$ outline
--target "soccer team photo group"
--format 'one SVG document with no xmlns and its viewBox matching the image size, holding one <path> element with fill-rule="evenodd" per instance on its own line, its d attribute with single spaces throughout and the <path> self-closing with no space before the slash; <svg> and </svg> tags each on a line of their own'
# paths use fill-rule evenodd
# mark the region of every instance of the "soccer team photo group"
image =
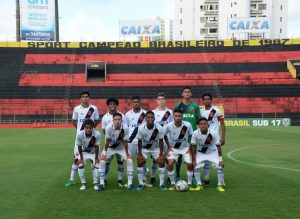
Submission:
<svg viewBox="0 0 300 219">
<path fill-rule="evenodd" d="M 76 136 L 74 148 L 74 161 L 72 165 L 70 178 L 64 186 L 69 187 L 75 187 L 75 179 L 77 171 L 81 182 L 80 190 L 84 190 L 90 187 L 97 191 L 102 192 L 108 183 L 117 183 L 119 187 L 134 191 L 139 191 L 157 186 L 162 191 L 172 190 L 183 191 L 202 191 L 206 185 L 210 183 L 209 178 L 210 167 L 216 168 L 218 178 L 216 188 L 219 192 L 225 192 L 224 169 L 224 162 L 222 158 L 222 147 L 225 143 L 225 131 L 224 118 L 221 110 L 212 105 L 212 94 L 204 93 L 202 97 L 204 108 L 200 109 L 198 103 L 192 101 L 192 91 L 190 87 L 183 87 L 182 92 L 182 99 L 170 110 L 166 104 L 166 96 L 163 92 L 156 95 L 157 109 L 145 111 L 142 107 L 141 99 L 138 95 L 131 98 L 132 109 L 124 114 L 118 110 L 119 102 L 117 98 L 107 98 L 106 103 L 108 110 L 100 122 L 98 108 L 90 103 L 90 94 L 87 90 L 80 93 L 80 104 L 74 108 L 72 119 L 76 132 Z M 109 177 L 110 165 L 114 157 L 117 163 L 118 182 L 110 182 Z M 90 166 L 94 185 L 87 185 L 85 169 Z M 101 124 L 105 141 L 101 144 L 101 133 L 96 129 L 99 123 Z M 181 176 L 180 171 L 182 164 L 186 165 L 186 176 Z M 134 185 L 133 179 L 137 175 L 138 185 Z M 146 162 L 151 163 L 151 171 L 146 167 Z M 126 168 L 127 182 L 123 180 Z M 158 171 L 159 180 L 155 180 Z M 146 178 L 151 175 L 150 180 Z M 201 178 L 200 169 L 202 173 Z"/>
</svg>

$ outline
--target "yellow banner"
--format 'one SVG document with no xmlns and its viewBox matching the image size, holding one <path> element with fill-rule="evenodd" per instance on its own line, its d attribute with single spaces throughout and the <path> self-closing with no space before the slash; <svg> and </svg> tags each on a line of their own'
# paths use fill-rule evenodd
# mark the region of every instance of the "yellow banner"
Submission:
<svg viewBox="0 0 300 219">
<path fill-rule="evenodd" d="M 0 42 L 0 47 L 4 47 L 8 48 L 12 47 L 23 48 L 85 48 L 92 49 L 107 48 L 114 49 L 125 48 L 129 49 L 142 48 L 205 48 L 228 47 L 240 47 L 257 46 L 280 45 L 300 45 L 300 39 L 263 39 L 261 40 L 210 40 L 188 41 L 167 41 L 145 42 Z"/>
</svg>

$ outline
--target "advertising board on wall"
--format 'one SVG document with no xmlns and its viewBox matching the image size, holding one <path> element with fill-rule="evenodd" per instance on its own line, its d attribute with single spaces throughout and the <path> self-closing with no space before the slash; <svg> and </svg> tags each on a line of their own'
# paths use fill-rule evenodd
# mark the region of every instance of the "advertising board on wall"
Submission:
<svg viewBox="0 0 300 219">
<path fill-rule="evenodd" d="M 256 17 L 252 18 L 228 18 L 228 33 L 230 34 L 249 33 L 270 33 L 270 18 L 268 17 Z"/>
<path fill-rule="evenodd" d="M 20 33 L 22 41 L 55 41 L 55 0 L 20 0 Z"/>
<path fill-rule="evenodd" d="M 146 38 L 157 37 L 161 36 L 161 23 L 159 20 L 155 20 L 145 19 L 143 20 L 120 20 L 119 23 L 119 33 L 120 37 L 126 39 L 130 38 L 134 38 L 138 39 L 142 37 L 142 38 Z"/>
</svg>

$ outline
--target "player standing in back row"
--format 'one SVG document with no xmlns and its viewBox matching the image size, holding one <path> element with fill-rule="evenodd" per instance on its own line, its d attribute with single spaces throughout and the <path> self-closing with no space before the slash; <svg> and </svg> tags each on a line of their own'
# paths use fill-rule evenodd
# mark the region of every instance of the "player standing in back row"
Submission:
<svg viewBox="0 0 300 219">
<path fill-rule="evenodd" d="M 193 103 L 191 99 L 192 95 L 192 92 L 190 87 L 184 87 L 182 90 L 182 95 L 183 99 L 175 104 L 174 109 L 179 109 L 183 111 L 183 121 L 186 121 L 189 122 L 192 126 L 194 132 L 197 128 L 197 124 L 199 123 L 200 115 L 200 111 L 198 103 L 194 102 Z M 182 160 L 182 156 L 179 156 L 178 160 L 176 164 L 176 172 L 177 180 L 180 179 L 180 168 Z"/>
<path fill-rule="evenodd" d="M 212 95 L 208 93 L 206 93 L 202 95 L 202 99 L 205 107 L 204 108 L 200 110 L 202 118 L 203 117 L 205 117 L 208 121 L 208 126 L 209 130 L 210 130 L 217 134 L 220 139 L 220 143 L 222 147 L 225 143 L 225 131 L 226 131 L 224 122 L 224 118 L 222 113 L 220 109 L 212 105 Z M 207 161 L 204 166 L 204 184 L 209 184 L 209 162 Z M 220 137 L 219 127 L 221 126 L 221 128 L 222 136 Z M 223 181 L 223 185 L 225 184 Z"/>
<path fill-rule="evenodd" d="M 99 115 L 97 107 L 89 103 L 90 97 L 90 93 L 87 91 L 83 91 L 85 92 L 80 93 L 80 100 L 81 104 L 75 107 L 74 109 L 72 118 L 73 124 L 76 129 L 76 136 L 81 130 L 85 129 L 83 127 L 83 122 L 87 119 L 92 119 L 95 123 L 95 129 L 99 122 Z M 69 187 L 75 184 L 75 180 L 74 182 L 76 172 L 78 171 L 78 167 L 77 162 L 78 164 L 78 159 L 77 159 L 79 154 L 77 145 L 75 143 L 74 148 L 74 161 L 72 165 L 71 173 L 69 181 L 64 186 Z"/>
<path fill-rule="evenodd" d="M 153 112 L 155 116 L 155 124 L 158 124 L 163 127 L 171 122 L 173 122 L 174 121 L 173 116 L 173 111 L 166 106 L 166 97 L 164 93 L 158 93 L 156 97 L 157 97 L 157 108 L 153 110 Z M 151 177 L 151 183 L 152 187 L 153 187 L 155 183 L 155 179 L 157 166 L 155 159 L 153 159 Z M 166 144 L 164 142 L 164 156 L 166 156 L 168 148 Z"/>
</svg>

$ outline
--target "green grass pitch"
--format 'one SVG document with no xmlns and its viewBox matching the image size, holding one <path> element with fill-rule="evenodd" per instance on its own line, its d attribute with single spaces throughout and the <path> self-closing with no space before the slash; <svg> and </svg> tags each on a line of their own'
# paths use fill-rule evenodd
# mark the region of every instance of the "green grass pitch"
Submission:
<svg viewBox="0 0 300 219">
<path fill-rule="evenodd" d="M 148 189 L 133 192 L 117 187 L 117 182 L 116 160 L 113 161 L 108 178 L 108 187 L 101 193 L 94 191 L 91 186 L 91 175 L 87 170 L 88 189 L 84 191 L 79 191 L 80 183 L 77 175 L 76 186 L 67 189 L 64 185 L 69 177 L 71 165 L 75 131 L 74 129 L 0 129 L 0 218 L 145 218 L 300 218 L 300 146 L 299 141 L 300 127 L 288 127 L 264 128 L 246 127 L 244 128 L 227 128 L 227 141 L 223 149 L 223 158 L 225 162 L 225 169 L 226 193 L 220 193 L 216 191 L 216 169 L 211 169 L 211 184 L 200 192 L 177 192 L 173 191 L 161 192 L 158 188 Z M 186 179 L 186 167 L 182 165 L 182 176 Z M 137 184 L 136 169 L 135 170 L 135 184 Z"/>
</svg>

